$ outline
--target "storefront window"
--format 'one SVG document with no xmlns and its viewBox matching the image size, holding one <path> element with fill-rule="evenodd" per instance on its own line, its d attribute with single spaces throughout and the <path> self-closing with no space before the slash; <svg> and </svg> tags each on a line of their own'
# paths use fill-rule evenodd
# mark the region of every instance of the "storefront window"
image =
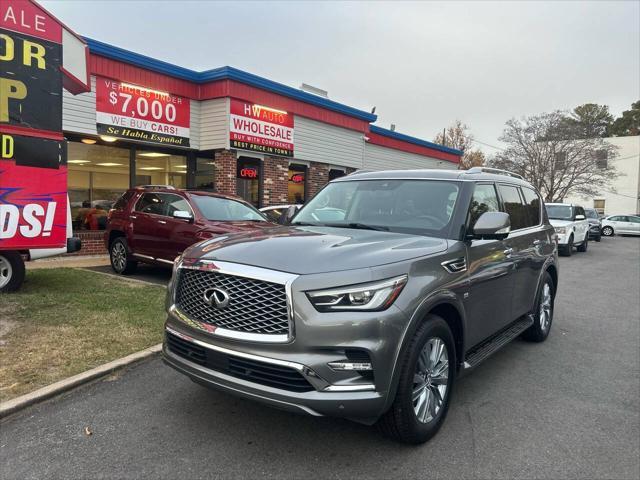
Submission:
<svg viewBox="0 0 640 480">
<path fill-rule="evenodd" d="M 328 179 L 330 181 L 339 178 L 346 175 L 346 171 L 339 169 L 331 169 L 329 170 Z"/>
<path fill-rule="evenodd" d="M 305 165 L 290 164 L 288 174 L 288 204 L 302 204 L 306 201 L 305 192 L 305 184 L 307 169 Z"/>
<path fill-rule="evenodd" d="M 106 222 L 106 214 L 121 194 L 129 188 L 129 149 L 102 145 L 89 145 L 77 142 L 68 142 L 68 189 L 72 218 L 73 229 L 103 229 Z"/>
<path fill-rule="evenodd" d="M 187 164 L 187 156 L 177 155 L 166 153 L 136 149 L 136 185 L 170 185 L 179 188 L 186 188 Z"/>
<path fill-rule="evenodd" d="M 209 158 L 196 158 L 195 187 L 197 190 L 214 190 L 214 179 L 215 169 L 213 160 Z"/>
<path fill-rule="evenodd" d="M 260 206 L 259 198 L 260 180 L 260 160 L 255 158 L 240 156 L 237 161 L 237 177 L 236 181 L 237 189 L 236 188 L 237 195 L 244 199 L 256 207 Z"/>
</svg>

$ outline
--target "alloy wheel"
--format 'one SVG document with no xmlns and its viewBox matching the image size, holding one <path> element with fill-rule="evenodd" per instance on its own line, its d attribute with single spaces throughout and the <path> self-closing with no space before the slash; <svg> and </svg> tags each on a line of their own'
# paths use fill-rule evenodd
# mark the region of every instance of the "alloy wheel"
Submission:
<svg viewBox="0 0 640 480">
<path fill-rule="evenodd" d="M 606 236 L 610 236 L 613 234 L 613 230 L 611 227 L 607 226 L 602 229 L 602 234 Z"/>
<path fill-rule="evenodd" d="M 448 353 L 446 345 L 440 338 L 433 337 L 428 339 L 418 357 L 414 374 L 412 399 L 415 414 L 418 420 L 423 423 L 428 423 L 434 420 L 444 406 L 448 388 L 449 368 Z"/>
<path fill-rule="evenodd" d="M 545 283 L 542 292 L 540 300 L 539 313 L 539 317 L 540 327 L 543 332 L 547 332 L 550 326 L 552 315 L 552 298 L 551 287 L 549 283 Z"/>
<path fill-rule="evenodd" d="M 127 254 L 125 246 L 122 242 L 117 242 L 112 246 L 111 255 L 112 263 L 117 272 L 121 272 L 125 270 L 127 261 Z"/>
<path fill-rule="evenodd" d="M 6 257 L 0 255 L 0 289 L 6 286 L 10 281 L 12 277 L 12 267 L 9 261 Z"/>
</svg>

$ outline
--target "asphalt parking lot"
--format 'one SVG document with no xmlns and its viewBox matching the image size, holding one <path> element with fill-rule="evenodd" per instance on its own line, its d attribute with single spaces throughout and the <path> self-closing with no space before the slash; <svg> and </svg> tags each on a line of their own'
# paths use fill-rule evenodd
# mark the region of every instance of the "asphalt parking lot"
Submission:
<svg viewBox="0 0 640 480">
<path fill-rule="evenodd" d="M 1 478 L 5 479 L 46 478 L 232 478 L 236 477 L 303 478 L 636 478 L 640 477 L 640 238 L 614 237 L 590 243 L 588 252 L 561 259 L 561 283 L 551 335 L 543 345 L 515 341 L 457 384 L 448 420 L 433 441 L 418 447 L 399 445 L 380 436 L 374 428 L 334 419 L 297 416 L 204 389 L 154 359 L 24 411 L 4 421 L 0 427 Z M 83 431 L 87 425 L 94 434 L 87 436 Z"/>
</svg>

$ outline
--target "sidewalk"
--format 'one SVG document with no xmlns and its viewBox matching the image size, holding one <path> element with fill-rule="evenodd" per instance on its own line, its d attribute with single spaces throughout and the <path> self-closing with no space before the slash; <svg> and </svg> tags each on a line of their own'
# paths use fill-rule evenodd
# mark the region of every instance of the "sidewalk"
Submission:
<svg viewBox="0 0 640 480">
<path fill-rule="evenodd" d="M 26 264 L 27 269 L 56 268 L 64 267 L 71 268 L 80 268 L 87 267 L 106 266 L 110 264 L 109 255 L 97 255 L 95 256 L 79 256 L 67 257 L 61 256 L 46 258 L 28 262 Z"/>
</svg>

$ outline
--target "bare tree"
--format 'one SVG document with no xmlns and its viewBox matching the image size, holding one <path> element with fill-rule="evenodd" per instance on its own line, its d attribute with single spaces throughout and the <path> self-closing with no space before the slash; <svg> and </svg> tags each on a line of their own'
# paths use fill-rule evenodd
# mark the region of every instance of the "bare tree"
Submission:
<svg viewBox="0 0 640 480">
<path fill-rule="evenodd" d="M 581 130 L 567 128 L 565 112 L 557 111 L 518 119 L 512 119 L 507 122 L 500 140 L 507 145 L 505 150 L 493 156 L 489 162 L 492 167 L 500 168 L 520 174 L 539 190 L 547 202 L 559 201 L 572 194 L 587 196 L 593 196 L 607 187 L 618 175 L 611 161 L 616 155 L 617 147 L 607 143 L 601 138 L 592 138 L 584 139 Z"/>
<path fill-rule="evenodd" d="M 471 149 L 474 139 L 473 135 L 468 130 L 470 128 L 459 120 L 457 120 L 443 132 L 436 135 L 434 142 L 443 145 L 463 151 L 463 155 L 458 168 L 465 170 L 475 166 L 482 166 L 485 162 L 485 157 L 483 152 L 479 149 L 473 150 Z"/>
</svg>

